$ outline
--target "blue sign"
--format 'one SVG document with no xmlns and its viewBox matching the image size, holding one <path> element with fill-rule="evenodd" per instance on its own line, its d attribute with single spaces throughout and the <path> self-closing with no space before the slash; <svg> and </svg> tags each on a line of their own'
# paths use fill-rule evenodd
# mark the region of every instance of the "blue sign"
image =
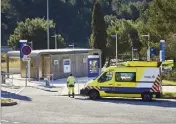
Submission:
<svg viewBox="0 0 176 124">
<path fill-rule="evenodd" d="M 29 55 L 30 54 L 32 50 L 30 46 L 26 45 L 22 47 L 21 51 L 23 54 L 24 55 Z"/>
<path fill-rule="evenodd" d="M 165 44 L 165 40 L 160 40 L 160 44 L 161 56 L 161 61 L 165 61 L 165 46 L 166 48 Z"/>
<path fill-rule="evenodd" d="M 88 57 L 88 77 L 96 77 L 100 74 L 99 73 L 100 63 L 99 65 L 100 60 L 99 56 L 95 55 L 91 55 L 89 56 Z"/>
<path fill-rule="evenodd" d="M 156 49 L 155 48 L 151 48 L 150 51 L 151 56 L 156 56 Z"/>
<path fill-rule="evenodd" d="M 22 59 L 23 58 L 22 47 L 27 44 L 27 40 L 21 40 L 19 41 L 20 45 L 20 58 Z"/>
<path fill-rule="evenodd" d="M 64 65 L 70 65 L 70 60 L 65 60 L 64 63 Z"/>
</svg>

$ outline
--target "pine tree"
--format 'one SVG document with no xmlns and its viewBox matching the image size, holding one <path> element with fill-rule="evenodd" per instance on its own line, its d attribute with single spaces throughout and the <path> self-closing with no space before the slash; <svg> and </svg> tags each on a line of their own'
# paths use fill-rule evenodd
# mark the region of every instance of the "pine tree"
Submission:
<svg viewBox="0 0 176 124">
<path fill-rule="evenodd" d="M 102 51 L 102 67 L 105 63 L 106 59 L 106 42 L 107 44 L 106 38 L 107 34 L 106 33 L 106 28 L 104 18 L 103 9 L 102 9 L 99 1 L 97 0 L 94 3 L 94 5 L 92 15 L 92 32 L 89 44 L 91 48 L 95 48 L 103 50 Z"/>
</svg>

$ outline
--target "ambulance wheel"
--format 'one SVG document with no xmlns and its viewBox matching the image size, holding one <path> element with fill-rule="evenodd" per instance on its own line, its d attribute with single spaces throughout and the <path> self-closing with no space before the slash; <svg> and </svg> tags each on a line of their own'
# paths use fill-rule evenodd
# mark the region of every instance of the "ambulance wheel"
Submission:
<svg viewBox="0 0 176 124">
<path fill-rule="evenodd" d="M 100 97 L 98 91 L 94 90 L 90 90 L 89 93 L 89 98 L 93 100 L 98 99 Z"/>
<path fill-rule="evenodd" d="M 144 93 L 140 96 L 142 96 L 142 100 L 145 101 L 152 101 L 152 94 L 147 92 L 145 93 Z"/>
</svg>

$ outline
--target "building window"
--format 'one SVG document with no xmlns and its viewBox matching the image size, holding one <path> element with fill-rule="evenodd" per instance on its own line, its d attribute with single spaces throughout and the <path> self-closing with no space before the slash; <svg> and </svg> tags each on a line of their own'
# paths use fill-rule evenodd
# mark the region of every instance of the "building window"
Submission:
<svg viewBox="0 0 176 124">
<path fill-rule="evenodd" d="M 115 78 L 116 82 L 136 82 L 136 73 L 134 72 L 116 72 L 116 74 Z"/>
</svg>

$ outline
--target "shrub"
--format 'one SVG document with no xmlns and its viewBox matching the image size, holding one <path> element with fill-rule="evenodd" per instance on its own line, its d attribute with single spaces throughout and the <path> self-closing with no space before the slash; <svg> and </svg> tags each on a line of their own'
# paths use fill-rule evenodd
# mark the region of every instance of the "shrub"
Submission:
<svg viewBox="0 0 176 124">
<path fill-rule="evenodd" d="M 169 73 L 166 73 L 162 74 L 162 79 L 167 80 L 176 81 L 176 70 L 175 69 L 173 70 Z"/>
</svg>

